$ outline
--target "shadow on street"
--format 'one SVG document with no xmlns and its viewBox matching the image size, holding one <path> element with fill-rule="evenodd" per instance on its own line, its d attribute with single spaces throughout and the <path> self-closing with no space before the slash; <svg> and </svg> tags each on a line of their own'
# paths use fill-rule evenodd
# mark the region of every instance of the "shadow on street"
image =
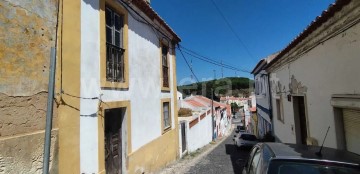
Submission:
<svg viewBox="0 0 360 174">
<path fill-rule="evenodd" d="M 246 149 L 246 150 L 241 149 L 241 150 L 236 147 L 236 145 L 232 144 L 226 144 L 225 146 L 226 150 L 226 154 L 230 156 L 233 168 L 234 173 L 237 174 L 241 174 L 242 171 L 246 161 L 248 157 L 248 155 L 250 151 L 250 149 Z"/>
</svg>

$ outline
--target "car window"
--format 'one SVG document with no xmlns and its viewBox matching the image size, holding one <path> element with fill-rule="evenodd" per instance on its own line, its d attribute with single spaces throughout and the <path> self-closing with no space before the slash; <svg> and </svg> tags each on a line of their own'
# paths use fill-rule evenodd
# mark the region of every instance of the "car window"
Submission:
<svg viewBox="0 0 360 174">
<path fill-rule="evenodd" d="M 328 163 L 328 164 L 323 163 L 319 164 L 317 164 L 314 162 L 310 163 L 296 162 L 274 161 L 270 165 L 269 169 L 269 173 L 274 174 L 285 174 L 289 173 L 294 174 L 351 174 L 360 174 L 360 169 L 358 168 L 351 167 L 347 167 L 343 165 L 335 164 Z"/>
<path fill-rule="evenodd" d="M 253 148 L 250 153 L 249 156 L 249 158 L 245 166 L 245 168 L 248 168 L 245 170 L 248 170 L 253 157 L 253 156 L 257 150 L 259 148 L 257 146 L 253 147 Z"/>
<path fill-rule="evenodd" d="M 252 160 L 249 167 L 249 173 L 252 174 L 260 174 L 260 167 L 259 168 L 257 167 L 259 163 L 260 159 L 260 149 L 257 149 L 255 152 Z M 257 170 L 258 168 L 259 170 Z"/>
<path fill-rule="evenodd" d="M 269 164 L 270 158 L 271 160 L 272 154 L 270 153 L 270 149 L 266 146 L 265 145 L 262 151 L 262 156 L 263 154 L 262 159 L 263 159 L 262 162 L 261 167 L 263 171 L 264 174 L 267 170 Z"/>
</svg>

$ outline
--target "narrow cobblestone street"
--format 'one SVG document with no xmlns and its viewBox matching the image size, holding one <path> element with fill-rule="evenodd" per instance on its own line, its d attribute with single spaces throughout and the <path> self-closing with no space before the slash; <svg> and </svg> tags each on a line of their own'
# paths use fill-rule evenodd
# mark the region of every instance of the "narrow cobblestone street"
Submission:
<svg viewBox="0 0 360 174">
<path fill-rule="evenodd" d="M 241 173 L 242 169 L 242 164 L 244 163 L 248 156 L 249 151 L 237 149 L 232 140 L 234 134 L 234 130 L 228 137 L 223 137 L 226 139 L 220 139 L 214 144 L 210 144 L 199 150 L 198 154 L 192 157 L 189 155 L 171 165 L 159 172 L 161 174 L 184 174 L 182 173 L 191 174 L 219 174 L 217 173 L 226 174 L 230 174 L 234 173 L 236 174 Z M 236 124 L 240 123 L 240 119 L 233 119 L 233 126 L 236 127 Z"/>
<path fill-rule="evenodd" d="M 238 150 L 234 144 L 232 139 L 234 133 L 232 133 L 220 144 L 208 154 L 201 159 L 200 159 L 198 163 L 193 165 L 186 173 L 191 174 L 199 173 L 204 174 L 232 173 L 241 173 L 242 169 L 241 164 L 247 159 L 249 151 Z"/>
</svg>

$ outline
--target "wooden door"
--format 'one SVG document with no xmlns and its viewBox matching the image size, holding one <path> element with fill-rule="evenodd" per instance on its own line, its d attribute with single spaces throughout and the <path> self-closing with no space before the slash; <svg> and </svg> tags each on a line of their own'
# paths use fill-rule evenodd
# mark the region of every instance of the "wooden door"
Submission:
<svg viewBox="0 0 360 174">
<path fill-rule="evenodd" d="M 105 111 L 105 163 L 106 173 L 109 174 L 121 174 L 122 168 L 122 134 L 121 125 L 122 121 L 123 113 L 120 109 L 111 109 Z"/>
</svg>

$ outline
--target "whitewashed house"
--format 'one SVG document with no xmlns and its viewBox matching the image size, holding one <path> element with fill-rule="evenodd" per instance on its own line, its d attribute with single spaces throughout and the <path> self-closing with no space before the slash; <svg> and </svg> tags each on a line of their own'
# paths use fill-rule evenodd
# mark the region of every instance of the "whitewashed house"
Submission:
<svg viewBox="0 0 360 174">
<path fill-rule="evenodd" d="M 360 129 L 360 74 L 359 68 L 360 62 L 360 1 L 356 0 L 338 0 L 319 16 L 266 66 L 266 71 L 272 74 L 270 76 L 274 121 L 273 120 L 274 133 L 279 141 L 290 143 L 309 144 L 321 144 L 325 136 L 328 127 L 330 127 L 324 146 L 343 149 L 360 154 L 360 134 L 358 133 Z"/>
<path fill-rule="evenodd" d="M 177 99 L 175 44 L 180 43 L 180 38 L 151 7 L 149 3 L 143 0 L 124 1 L 118 0 L 95 0 L 91 1 L 81 0 L 64 0 L 60 10 L 63 11 L 63 20 L 58 23 L 62 25 L 61 49 L 59 48 L 61 67 L 66 70 L 63 74 L 62 91 L 78 98 L 62 95 L 60 101 L 65 104 L 60 106 L 59 121 L 59 141 L 60 147 L 59 154 L 59 173 L 150 173 L 155 171 L 178 158 L 179 154 L 178 148 Z"/>
<path fill-rule="evenodd" d="M 261 139 L 267 132 L 272 131 L 272 108 L 271 97 L 269 81 L 269 73 L 266 72 L 264 68 L 272 59 L 278 54 L 274 54 L 260 60 L 251 73 L 254 75 L 255 87 L 256 104 L 257 112 L 257 126 L 258 130 L 257 134 Z"/>
</svg>

